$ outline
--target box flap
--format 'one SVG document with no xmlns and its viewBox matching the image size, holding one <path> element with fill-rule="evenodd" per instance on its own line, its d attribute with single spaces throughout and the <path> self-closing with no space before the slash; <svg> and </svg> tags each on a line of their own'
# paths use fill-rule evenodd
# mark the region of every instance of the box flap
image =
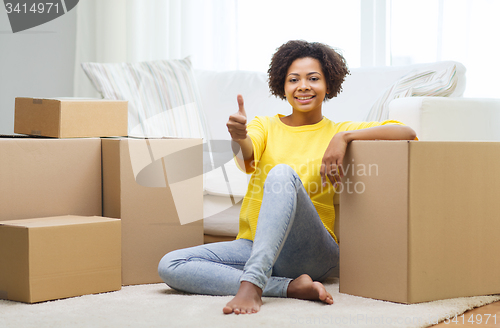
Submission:
<svg viewBox="0 0 500 328">
<path fill-rule="evenodd" d="M 84 217 L 86 216 L 76 216 L 68 215 L 66 216 L 49 217 L 41 218 L 26 219 L 7 221 L 0 221 L 0 225 L 13 226 L 31 228 L 48 227 L 61 226 L 92 223 L 112 221 L 116 221 L 117 219 L 94 216 Z"/>
<path fill-rule="evenodd" d="M 202 192 L 197 192 L 203 175 L 203 148 L 201 139 L 170 139 L 168 143 L 163 139 L 128 139 L 127 145 L 135 181 L 139 184 L 146 187 L 156 187 L 169 188 L 174 201 L 180 223 L 185 224 L 201 220 L 203 216 L 191 203 L 202 203 Z"/>
<path fill-rule="evenodd" d="M 78 101 L 82 101 L 89 102 L 87 101 L 106 102 L 126 102 L 128 101 L 124 100 L 106 99 L 98 98 L 74 97 L 50 97 L 46 98 L 42 97 L 17 97 L 15 98 L 24 99 L 32 99 L 33 103 L 37 103 L 45 101 L 69 102 Z"/>
</svg>

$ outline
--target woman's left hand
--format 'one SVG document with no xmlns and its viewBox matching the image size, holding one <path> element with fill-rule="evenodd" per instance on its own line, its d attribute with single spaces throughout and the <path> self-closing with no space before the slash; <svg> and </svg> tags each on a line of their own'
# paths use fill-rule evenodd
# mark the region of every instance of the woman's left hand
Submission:
<svg viewBox="0 0 500 328">
<path fill-rule="evenodd" d="M 320 172 L 322 184 L 324 186 L 326 186 L 326 176 L 328 178 L 335 188 L 341 183 L 341 180 L 344 176 L 343 166 L 343 161 L 348 143 L 344 136 L 344 132 L 339 132 L 332 138 L 327 148 L 323 157 Z"/>
</svg>

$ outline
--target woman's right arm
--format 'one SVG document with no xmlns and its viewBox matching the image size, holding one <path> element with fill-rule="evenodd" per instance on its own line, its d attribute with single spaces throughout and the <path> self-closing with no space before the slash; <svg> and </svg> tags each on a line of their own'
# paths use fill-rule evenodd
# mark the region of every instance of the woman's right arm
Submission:
<svg viewBox="0 0 500 328">
<path fill-rule="evenodd" d="M 245 169 L 248 172 L 253 170 L 252 163 L 254 159 L 254 153 L 252 141 L 248 135 L 246 127 L 247 119 L 242 95 L 238 95 L 237 98 L 239 109 L 235 114 L 230 115 L 229 119 L 226 125 L 231 136 L 232 140 L 232 149 L 240 167 Z"/>
</svg>

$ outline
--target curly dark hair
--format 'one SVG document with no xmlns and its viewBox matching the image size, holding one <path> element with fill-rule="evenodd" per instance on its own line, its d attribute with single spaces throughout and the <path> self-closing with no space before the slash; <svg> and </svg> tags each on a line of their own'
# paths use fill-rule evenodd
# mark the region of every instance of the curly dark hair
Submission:
<svg viewBox="0 0 500 328">
<path fill-rule="evenodd" d="M 320 62 L 325 78 L 327 88 L 330 92 L 326 95 L 324 101 L 337 96 L 342 91 L 342 84 L 346 75 L 350 74 L 348 67 L 344 58 L 341 54 L 329 46 L 318 42 L 309 42 L 302 40 L 291 40 L 279 47 L 273 56 L 268 71 L 268 81 L 271 94 L 282 99 L 286 99 L 284 95 L 284 87 L 287 73 L 291 64 L 297 59 L 308 57 L 316 59 Z"/>
</svg>

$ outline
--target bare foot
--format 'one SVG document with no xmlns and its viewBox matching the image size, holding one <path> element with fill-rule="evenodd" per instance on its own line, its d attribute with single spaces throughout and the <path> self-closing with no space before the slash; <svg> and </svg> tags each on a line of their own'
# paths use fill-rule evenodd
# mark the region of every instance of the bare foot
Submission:
<svg viewBox="0 0 500 328">
<path fill-rule="evenodd" d="M 262 297 L 262 289 L 251 283 L 246 281 L 242 281 L 239 289 L 237 293 L 233 299 L 222 309 L 225 314 L 235 313 L 236 314 L 248 314 L 255 313 L 259 311 L 262 304 L 261 295 Z"/>
<path fill-rule="evenodd" d="M 307 300 L 316 300 L 321 301 L 327 304 L 333 304 L 333 299 L 330 293 L 327 292 L 323 284 L 317 281 L 313 281 L 309 275 L 304 274 L 291 281 L 288 287 L 287 293 L 287 297 L 300 299 Z"/>
</svg>

